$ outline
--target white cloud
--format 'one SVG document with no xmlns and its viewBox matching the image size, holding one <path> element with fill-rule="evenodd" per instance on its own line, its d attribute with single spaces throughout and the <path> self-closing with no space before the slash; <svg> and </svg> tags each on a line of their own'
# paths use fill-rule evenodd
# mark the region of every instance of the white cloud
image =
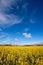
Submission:
<svg viewBox="0 0 43 65">
<path fill-rule="evenodd" d="M 23 18 L 20 18 L 19 16 L 12 14 L 6 14 L 5 10 L 6 12 L 7 8 L 9 11 L 9 8 L 13 8 L 10 6 L 15 5 L 16 5 L 19 0 L 0 0 L 0 26 L 2 27 L 6 26 L 5 27 L 13 26 L 11 25 L 17 24 L 22 22 Z M 17 8 L 18 8 L 18 7 L 17 6 Z"/>
<path fill-rule="evenodd" d="M 16 41 L 18 41 L 18 38 L 13 39 Z"/>
<path fill-rule="evenodd" d="M 29 34 L 27 33 L 23 33 L 23 36 L 26 38 L 31 38 L 32 37 L 30 32 Z"/>
<path fill-rule="evenodd" d="M 3 11 L 7 9 L 7 8 L 11 8 L 12 5 L 17 5 L 18 2 L 21 2 L 21 0 L 0 0 L 0 11 L 2 11 L 3 9 Z M 18 10 L 18 7 L 17 8 Z"/>
<path fill-rule="evenodd" d="M 0 39 L 5 38 L 7 35 L 8 37 L 8 34 L 2 31 L 0 33 Z"/>
<path fill-rule="evenodd" d="M 2 10 L 8 7 L 11 7 L 11 5 L 15 4 L 13 5 L 17 4 L 17 1 L 19 0 L 0 0 L 0 9 L 2 9 Z"/>
<path fill-rule="evenodd" d="M 4 44 L 2 45 L 7 44 L 13 45 L 11 44 L 15 45 L 15 43 L 18 43 L 18 38 L 12 38 L 9 36 L 5 36 L 7 37 L 3 40 L 2 40 L 0 44 Z"/>
<path fill-rule="evenodd" d="M 10 14 L 10 15 L 0 13 L 0 25 L 2 28 L 2 25 L 7 27 L 13 25 L 13 24 L 17 24 L 22 22 L 23 18 L 19 18 L 18 16 Z"/>
<path fill-rule="evenodd" d="M 2 28 L 0 28 L 0 39 L 2 39 L 6 37 L 7 36 L 9 35 L 5 32 L 4 32 Z"/>
<path fill-rule="evenodd" d="M 1 45 L 11 44 L 13 42 L 11 38 L 12 37 L 7 36 L 5 39 L 0 42 Z"/>
</svg>

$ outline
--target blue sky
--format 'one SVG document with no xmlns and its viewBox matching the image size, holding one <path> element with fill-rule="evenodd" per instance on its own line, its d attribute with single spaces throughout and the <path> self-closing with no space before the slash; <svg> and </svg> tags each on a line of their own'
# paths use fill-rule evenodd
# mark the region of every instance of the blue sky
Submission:
<svg viewBox="0 0 43 65">
<path fill-rule="evenodd" d="M 34 44 L 32 43 L 36 44 L 35 43 L 43 42 L 43 0 L 0 0 L 0 44 L 10 44 L 19 45 L 30 44 Z"/>
</svg>

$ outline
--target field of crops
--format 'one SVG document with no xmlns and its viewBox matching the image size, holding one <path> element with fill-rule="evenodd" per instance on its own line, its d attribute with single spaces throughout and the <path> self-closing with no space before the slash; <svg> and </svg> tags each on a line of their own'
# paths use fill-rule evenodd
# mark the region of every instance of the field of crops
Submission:
<svg viewBox="0 0 43 65">
<path fill-rule="evenodd" d="M 43 46 L 0 46 L 0 65 L 43 65 Z"/>
</svg>

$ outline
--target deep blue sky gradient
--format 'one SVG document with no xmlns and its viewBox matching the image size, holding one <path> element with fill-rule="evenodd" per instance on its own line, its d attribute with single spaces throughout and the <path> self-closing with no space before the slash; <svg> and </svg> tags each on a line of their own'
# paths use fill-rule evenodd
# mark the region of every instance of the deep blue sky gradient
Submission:
<svg viewBox="0 0 43 65">
<path fill-rule="evenodd" d="M 29 44 L 28 43 L 30 44 L 30 42 L 43 42 L 43 0 L 20 0 L 22 1 L 19 0 L 17 3 L 17 5 L 13 3 L 12 4 L 10 7 L 6 7 L 6 9 L 4 9 L 3 8 L 2 13 L 4 12 L 4 14 L 11 15 L 11 14 L 15 16 L 19 17 L 19 19 L 22 19 L 22 22 L 17 24 L 14 24 L 8 27 L 6 25 L 2 24 L 0 24 L 0 28 L 4 31 L 3 32 L 8 34 L 8 35 L 1 38 L 0 39 L 0 44 L 1 42 L 4 43 L 19 44 L 27 44 L 25 43 Z M 27 33 L 27 34 L 31 33 L 31 38 L 26 38 L 21 34 L 23 33 Z M 26 27 L 28 29 L 29 30 L 25 31 Z M 0 31 L 0 37 L 2 35 Z M 17 39 L 19 40 L 15 40 L 15 38 Z M 2 9 L 1 7 L 0 9 Z M 0 12 L 1 14 L 1 10 Z M 2 1 L 3 1 L 4 0 L 2 0 Z M 1 6 L 2 6 L 2 5 L 1 4 Z M 2 19 L 3 19 L 3 18 L 2 17 Z M 14 19 L 14 21 L 15 21 L 15 20 Z M 0 22 L 1 22 L 1 21 L 0 20 Z M 1 27 L 1 25 L 2 25 L 2 26 Z M 4 26 L 4 27 L 3 28 L 3 26 Z"/>
</svg>

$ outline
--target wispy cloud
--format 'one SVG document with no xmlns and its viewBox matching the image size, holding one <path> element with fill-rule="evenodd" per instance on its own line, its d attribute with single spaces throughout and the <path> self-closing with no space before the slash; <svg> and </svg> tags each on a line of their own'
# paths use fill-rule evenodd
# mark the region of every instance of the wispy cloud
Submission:
<svg viewBox="0 0 43 65">
<path fill-rule="evenodd" d="M 8 8 L 9 11 L 9 8 L 13 8 L 10 6 L 15 5 L 16 5 L 19 0 L 0 0 L 0 26 L 3 27 L 3 26 L 8 27 L 12 25 L 17 24 L 22 22 L 23 18 L 20 18 L 20 17 L 16 15 L 11 13 L 12 14 L 8 14 L 5 12 Z M 18 8 L 18 7 L 17 6 L 17 8 Z"/>
<path fill-rule="evenodd" d="M 30 20 L 29 20 L 31 24 L 33 24 L 37 23 L 37 21 L 36 14 L 38 9 L 36 8 L 34 9 L 33 10 L 30 16 Z"/>
<path fill-rule="evenodd" d="M 11 7 L 11 5 L 13 5 L 18 4 L 16 3 L 20 0 L 0 0 L 0 8 L 3 9 L 8 8 L 6 7 Z"/>
<path fill-rule="evenodd" d="M 32 37 L 31 33 L 23 33 L 23 36 L 26 38 L 31 38 Z"/>
<path fill-rule="evenodd" d="M 12 5 L 17 6 L 17 9 L 19 9 L 18 2 L 22 2 L 22 0 L 0 0 L 0 11 L 5 11 L 7 9 L 12 8 Z"/>
<path fill-rule="evenodd" d="M 27 14 L 29 3 L 24 3 L 22 6 L 22 8 L 25 13 L 26 14 Z"/>
<path fill-rule="evenodd" d="M 32 19 L 30 19 L 30 23 L 34 24 L 35 22 L 36 24 L 36 21 Z"/>
<path fill-rule="evenodd" d="M 26 9 L 29 4 L 30 3 L 26 3 L 24 4 L 23 4 L 22 8 L 25 9 Z"/>
<path fill-rule="evenodd" d="M 25 28 L 24 31 L 27 32 L 30 30 L 27 28 Z"/>
<path fill-rule="evenodd" d="M 0 28 L 0 39 L 6 38 L 8 35 L 7 33 L 3 32 L 2 28 L 1 30 Z"/>
<path fill-rule="evenodd" d="M 8 36 L 6 36 L 5 39 L 0 42 L 1 46 L 2 45 L 10 44 L 10 46 L 12 42 L 13 42 L 11 38 Z"/>
<path fill-rule="evenodd" d="M 15 39 L 13 40 L 17 42 L 18 40 L 18 38 L 13 38 Z"/>
<path fill-rule="evenodd" d="M 0 13 L 0 26 L 2 26 L 2 25 L 7 27 L 8 26 L 12 26 L 10 25 L 21 23 L 23 18 L 20 19 L 20 18 L 15 15 L 9 14 L 11 15 L 5 14 Z"/>
</svg>

